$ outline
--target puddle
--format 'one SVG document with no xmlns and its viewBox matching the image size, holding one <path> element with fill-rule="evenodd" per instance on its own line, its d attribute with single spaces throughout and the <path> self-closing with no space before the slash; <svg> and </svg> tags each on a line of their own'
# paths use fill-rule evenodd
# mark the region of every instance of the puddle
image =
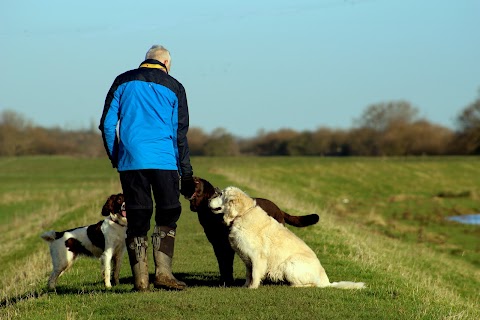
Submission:
<svg viewBox="0 0 480 320">
<path fill-rule="evenodd" d="M 471 214 L 467 215 L 464 215 L 447 217 L 446 219 L 448 220 L 457 222 L 465 224 L 471 224 L 480 225 L 480 214 Z"/>
</svg>

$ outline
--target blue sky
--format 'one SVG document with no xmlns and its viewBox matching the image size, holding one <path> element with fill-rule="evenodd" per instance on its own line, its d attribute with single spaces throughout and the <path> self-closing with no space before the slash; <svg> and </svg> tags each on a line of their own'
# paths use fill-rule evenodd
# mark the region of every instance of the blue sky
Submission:
<svg viewBox="0 0 480 320">
<path fill-rule="evenodd" d="M 320 127 L 349 128 L 370 104 L 404 99 L 420 110 L 420 115 L 434 123 L 453 128 L 455 119 L 459 112 L 479 97 L 480 81 L 479 0 L 348 0 L 180 1 L 136 1 L 112 0 L 74 2 L 61 0 L 19 0 L 0 2 L 0 110 L 14 110 L 36 124 L 48 127 L 83 128 L 98 124 L 106 94 L 115 77 L 124 71 L 138 67 L 151 44 L 164 44 L 172 53 L 172 75 L 185 85 L 189 102 L 191 126 L 203 128 L 208 133 L 220 127 L 237 136 L 248 137 L 256 135 L 260 129 L 270 131 L 286 128 L 298 130 L 314 130 Z"/>
</svg>

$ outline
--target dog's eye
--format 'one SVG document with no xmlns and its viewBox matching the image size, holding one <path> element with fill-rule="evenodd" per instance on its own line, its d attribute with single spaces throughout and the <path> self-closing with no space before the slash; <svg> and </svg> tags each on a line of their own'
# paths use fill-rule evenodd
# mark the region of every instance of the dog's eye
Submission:
<svg viewBox="0 0 480 320">
<path fill-rule="evenodd" d="M 216 187 L 215 190 L 214 196 L 212 197 L 217 197 L 222 196 L 222 190 L 220 188 Z"/>
<path fill-rule="evenodd" d="M 214 199 L 212 198 L 216 198 L 222 196 L 222 192 L 219 190 L 217 191 L 216 189 L 215 192 L 211 197 L 209 200 Z"/>
</svg>

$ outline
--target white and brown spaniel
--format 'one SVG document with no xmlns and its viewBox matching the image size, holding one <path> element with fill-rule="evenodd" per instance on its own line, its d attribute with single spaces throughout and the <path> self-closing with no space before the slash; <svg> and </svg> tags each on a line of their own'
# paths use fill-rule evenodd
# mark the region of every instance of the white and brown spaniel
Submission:
<svg viewBox="0 0 480 320">
<path fill-rule="evenodd" d="M 111 281 L 112 261 L 113 259 L 114 269 L 113 276 L 115 285 L 119 284 L 119 276 L 120 268 L 125 248 L 125 241 L 127 223 L 123 193 L 109 196 L 102 209 L 102 215 L 107 217 L 105 219 L 95 224 L 76 228 L 60 232 L 53 231 L 53 230 L 45 232 L 40 236 L 49 243 L 53 269 L 48 281 L 48 288 L 55 289 L 58 277 L 71 267 L 75 259 L 80 255 L 100 258 L 102 263 L 104 283 L 106 288 L 111 288 Z"/>
</svg>

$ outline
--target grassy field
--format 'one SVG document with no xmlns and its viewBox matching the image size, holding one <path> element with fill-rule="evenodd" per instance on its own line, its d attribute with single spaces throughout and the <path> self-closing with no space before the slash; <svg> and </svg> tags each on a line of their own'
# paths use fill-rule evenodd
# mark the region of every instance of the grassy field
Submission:
<svg viewBox="0 0 480 320">
<path fill-rule="evenodd" d="M 346 280 L 366 282 L 367 289 L 359 291 L 311 288 L 291 288 L 285 285 L 265 284 L 255 291 L 241 288 L 244 278 L 244 266 L 237 257 L 235 263 L 235 275 L 239 287 L 223 288 L 217 286 L 218 270 L 213 252 L 196 217 L 182 198 L 184 209 L 179 223 L 174 264 L 174 273 L 190 286 L 184 292 L 154 291 L 143 294 L 131 292 L 131 274 L 126 255 L 121 273 L 121 284 L 111 290 L 104 290 L 100 262 L 92 259 L 80 259 L 59 281 L 56 292 L 46 291 L 46 282 L 51 269 L 48 247 L 39 236 L 45 229 L 63 230 L 100 221 L 100 209 L 108 195 L 121 191 L 116 171 L 111 168 L 108 159 L 76 159 L 60 157 L 28 157 L 24 158 L 0 158 L 0 319 L 288 319 L 480 319 L 480 226 L 469 226 L 446 221 L 447 216 L 480 212 L 480 158 L 367 158 L 192 158 L 195 174 L 222 188 L 231 185 L 239 186 L 253 196 L 269 198 L 291 214 L 300 215 L 316 211 L 321 217 L 319 224 L 302 229 L 290 228 L 316 252 L 331 281 Z M 149 268 L 153 274 L 152 253 L 149 247 Z"/>
</svg>

